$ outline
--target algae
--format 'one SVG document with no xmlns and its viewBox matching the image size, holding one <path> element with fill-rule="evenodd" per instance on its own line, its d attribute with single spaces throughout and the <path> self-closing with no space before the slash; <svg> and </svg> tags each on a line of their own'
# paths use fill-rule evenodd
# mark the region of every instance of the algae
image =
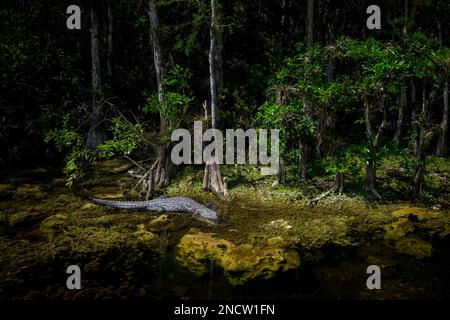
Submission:
<svg viewBox="0 0 450 320">
<path fill-rule="evenodd" d="M 178 249 L 177 260 L 185 267 L 198 276 L 206 274 L 209 270 L 208 264 L 212 261 L 223 270 L 225 277 L 234 285 L 241 285 L 248 281 L 260 278 L 265 279 L 271 278 L 278 272 L 298 268 L 300 261 L 297 253 L 293 250 L 287 250 L 275 245 L 270 245 L 263 248 L 258 248 L 248 244 L 236 245 L 229 241 L 213 237 L 213 234 L 195 231 L 184 236 L 178 245 Z"/>
</svg>

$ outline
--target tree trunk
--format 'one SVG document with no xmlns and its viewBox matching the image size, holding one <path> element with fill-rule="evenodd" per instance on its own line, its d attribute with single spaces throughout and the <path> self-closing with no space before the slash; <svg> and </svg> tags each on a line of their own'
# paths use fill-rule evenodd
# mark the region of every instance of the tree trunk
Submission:
<svg viewBox="0 0 450 320">
<path fill-rule="evenodd" d="M 220 68 L 217 63 L 220 63 L 219 54 L 219 47 L 218 43 L 219 39 L 219 31 L 217 11 L 217 0 L 211 0 L 211 13 L 210 36 L 210 47 L 208 59 L 209 59 L 209 71 L 211 108 L 211 127 L 216 129 L 216 121 L 218 105 L 219 101 L 218 96 L 218 90 L 217 86 L 218 78 L 218 69 Z"/>
<path fill-rule="evenodd" d="M 405 0 L 404 5 L 404 19 L 403 34 L 405 35 L 407 34 L 408 24 L 408 0 Z"/>
<path fill-rule="evenodd" d="M 97 13 L 96 9 L 93 7 L 90 8 L 91 28 L 91 54 L 92 76 L 92 87 L 96 92 L 101 92 L 101 85 L 102 85 L 100 69 L 99 43 L 98 33 L 99 25 Z"/>
<path fill-rule="evenodd" d="M 98 101 L 101 95 L 102 87 L 100 64 L 99 45 L 99 37 L 98 33 L 99 25 L 97 13 L 96 9 L 94 5 L 90 8 L 91 30 L 90 28 L 91 40 L 91 72 L 93 96 L 92 103 L 92 109 L 91 128 L 87 135 L 86 146 L 89 149 L 94 149 L 106 140 L 106 135 L 101 122 L 101 116 L 100 107 Z"/>
<path fill-rule="evenodd" d="M 164 97 L 164 87 L 163 83 L 165 74 L 162 50 L 159 39 L 159 34 L 158 16 L 156 8 L 156 0 L 149 0 L 149 10 L 150 30 L 154 59 L 154 66 L 156 75 L 158 100 L 160 111 L 160 135 L 168 134 L 169 124 L 164 115 L 165 104 Z M 144 187 L 146 190 L 146 197 L 148 198 L 158 189 L 168 186 L 172 177 L 176 171 L 176 167 L 171 160 L 170 156 L 171 152 L 170 143 L 164 142 L 159 146 L 156 159 L 149 171 L 145 174 Z"/>
<path fill-rule="evenodd" d="M 366 168 L 365 176 L 364 179 L 364 183 L 363 187 L 364 191 L 372 193 L 377 199 L 382 199 L 381 195 L 377 192 L 375 188 L 376 172 L 376 164 L 374 160 L 369 160 L 369 162 Z"/>
<path fill-rule="evenodd" d="M 424 82 L 422 93 L 422 107 L 420 119 L 419 123 L 418 145 L 417 156 L 417 164 L 414 175 L 412 183 L 412 191 L 414 199 L 421 198 L 426 168 L 425 145 L 430 136 L 426 132 L 427 123 L 428 119 L 428 106 L 435 101 L 438 94 L 438 90 L 432 90 L 428 97 L 426 95 L 426 86 Z"/>
<path fill-rule="evenodd" d="M 107 3 L 108 26 L 108 31 L 107 42 L 108 46 L 107 55 L 107 73 L 108 77 L 112 77 L 113 71 L 113 66 L 112 62 L 113 56 L 113 18 L 111 0 L 108 0 Z"/>
<path fill-rule="evenodd" d="M 314 149 L 315 157 L 319 159 L 322 157 L 322 152 L 321 148 L 323 141 L 323 137 L 327 129 L 334 129 L 334 110 L 331 110 L 329 102 L 324 105 L 320 105 L 320 112 L 318 122 L 318 127 L 315 136 L 315 142 Z M 326 68 L 327 82 L 332 82 L 334 78 L 335 64 L 336 62 L 334 58 L 330 57 L 327 64 Z M 331 45 L 334 41 L 334 37 L 330 25 L 329 27 L 330 41 Z"/>
<path fill-rule="evenodd" d="M 335 184 L 334 188 L 335 192 L 339 192 L 339 194 L 342 194 L 344 189 L 344 174 L 341 172 L 336 172 L 335 180 Z"/>
<path fill-rule="evenodd" d="M 425 85 L 424 84 L 422 91 L 422 109 L 421 113 L 418 139 L 417 160 L 418 160 L 413 179 L 412 186 L 412 191 L 414 199 L 416 199 L 421 196 L 422 192 L 424 179 L 425 161 L 424 143 L 425 135 L 425 127 L 427 108 L 427 101 Z"/>
<path fill-rule="evenodd" d="M 403 88 L 400 95 L 399 102 L 398 118 L 397 119 L 395 132 L 394 137 L 394 141 L 396 148 L 398 148 L 400 144 L 401 133 L 401 129 L 403 124 L 404 112 L 406 105 L 406 88 Z"/>
<path fill-rule="evenodd" d="M 309 154 L 311 150 L 310 146 L 310 142 L 304 141 L 306 140 L 301 136 L 299 143 L 299 153 L 300 151 L 298 166 L 298 175 L 300 180 L 304 180 L 306 176 L 306 161 L 310 154 Z M 308 0 L 307 3 L 306 31 L 306 46 L 308 50 L 313 44 L 313 33 L 314 11 L 314 0 Z M 312 121 L 312 111 L 310 103 L 304 100 L 303 105 L 303 109 L 305 117 L 307 121 Z M 310 61 L 310 57 L 306 57 L 306 61 Z"/>
<path fill-rule="evenodd" d="M 411 80 L 411 106 L 412 110 L 411 115 L 411 133 L 409 143 L 409 148 L 411 152 L 414 156 L 416 156 L 418 151 L 417 132 L 417 124 L 416 103 L 417 101 L 415 84 L 413 80 Z"/>
<path fill-rule="evenodd" d="M 371 191 L 375 188 L 376 170 L 376 164 L 374 160 L 369 160 L 366 169 L 364 180 L 364 190 L 367 192 L 373 192 Z"/>
<path fill-rule="evenodd" d="M 448 128 L 448 71 L 445 74 L 445 79 L 443 91 L 443 109 L 442 120 L 439 126 L 439 130 L 437 143 L 435 155 L 439 157 L 444 157 L 446 153 L 446 139 Z M 442 49 L 442 30 L 440 21 L 436 17 L 436 20 L 438 31 L 440 46 Z"/>
<path fill-rule="evenodd" d="M 376 134 L 373 129 L 371 121 L 372 115 L 372 107 L 370 102 L 366 101 L 364 103 L 364 116 L 366 127 L 366 134 L 370 144 L 370 153 L 367 166 L 363 184 L 364 191 L 372 193 L 376 198 L 380 199 L 382 198 L 375 188 L 376 174 L 376 162 L 373 158 L 373 153 L 375 153 L 379 146 L 380 137 L 386 125 L 386 114 L 385 110 L 384 101 L 381 101 L 382 105 L 383 118 L 381 123 L 378 127 Z"/>
<path fill-rule="evenodd" d="M 216 129 L 217 111 L 219 107 L 218 89 L 218 84 L 221 84 L 220 74 L 221 65 L 221 44 L 218 7 L 218 0 L 211 0 L 211 13 L 210 36 L 209 65 L 210 77 L 211 115 L 211 127 Z M 226 180 L 221 176 L 220 164 L 213 162 L 215 163 L 206 164 L 205 167 L 203 183 L 203 189 L 206 191 L 211 191 L 224 200 L 228 199 L 229 195 Z"/>
<path fill-rule="evenodd" d="M 279 170 L 278 174 L 277 179 L 278 184 L 286 184 L 286 169 L 284 160 L 281 156 L 280 159 Z"/>
<path fill-rule="evenodd" d="M 163 83 L 165 75 L 165 70 L 163 64 L 162 49 L 160 45 L 159 36 L 159 27 L 158 16 L 156 8 L 156 0 L 149 0 L 149 8 L 150 32 L 153 50 L 155 73 L 156 73 L 158 101 L 160 105 L 160 132 L 164 134 L 167 130 L 168 124 L 166 119 L 165 119 L 163 111 L 165 107 L 164 96 L 164 87 Z"/>
<path fill-rule="evenodd" d="M 444 157 L 446 153 L 447 145 L 446 138 L 448 130 L 449 103 L 448 88 L 448 81 L 446 81 L 444 85 L 443 102 L 443 114 L 441 123 L 440 123 L 438 140 L 436 150 L 436 156 L 440 157 Z"/>
<path fill-rule="evenodd" d="M 282 29 L 283 29 L 285 25 L 286 11 L 286 0 L 281 0 L 281 25 Z"/>
<path fill-rule="evenodd" d="M 307 152 L 308 152 L 306 143 L 304 143 L 300 138 L 299 140 L 299 152 L 300 152 L 298 160 L 298 176 L 300 180 L 305 180 L 306 176 L 306 157 Z"/>
<path fill-rule="evenodd" d="M 306 48 L 310 48 L 313 42 L 313 34 L 314 14 L 314 0 L 307 0 L 307 12 L 306 31 Z"/>
</svg>

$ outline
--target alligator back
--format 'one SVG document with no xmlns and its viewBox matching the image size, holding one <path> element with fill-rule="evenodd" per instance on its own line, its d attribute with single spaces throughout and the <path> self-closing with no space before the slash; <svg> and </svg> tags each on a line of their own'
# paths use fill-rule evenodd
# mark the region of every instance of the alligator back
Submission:
<svg viewBox="0 0 450 320">
<path fill-rule="evenodd" d="M 94 202 L 105 205 L 126 209 L 144 209 L 150 211 L 155 211 L 159 213 L 164 212 L 182 212 L 194 214 L 202 220 L 215 223 L 225 224 L 225 221 L 219 217 L 217 213 L 203 205 L 198 203 L 192 199 L 187 197 L 177 196 L 179 197 L 162 197 L 146 201 L 121 201 L 91 198 Z"/>
</svg>

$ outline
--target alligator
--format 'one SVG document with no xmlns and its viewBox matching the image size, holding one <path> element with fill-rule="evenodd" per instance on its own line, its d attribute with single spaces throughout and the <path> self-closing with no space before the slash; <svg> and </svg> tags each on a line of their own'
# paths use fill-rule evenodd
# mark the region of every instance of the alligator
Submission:
<svg viewBox="0 0 450 320">
<path fill-rule="evenodd" d="M 170 212 L 188 213 L 193 214 L 196 218 L 209 223 L 226 225 L 225 220 L 220 217 L 216 212 L 206 206 L 199 203 L 188 197 L 176 196 L 178 197 L 162 197 L 144 201 L 119 201 L 93 198 L 89 198 L 93 201 L 100 204 L 125 209 L 143 209 L 157 213 Z"/>
</svg>

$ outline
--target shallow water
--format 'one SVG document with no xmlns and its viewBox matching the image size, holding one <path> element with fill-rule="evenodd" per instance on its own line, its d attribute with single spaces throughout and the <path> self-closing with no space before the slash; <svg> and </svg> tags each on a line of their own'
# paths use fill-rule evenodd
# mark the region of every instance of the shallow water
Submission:
<svg viewBox="0 0 450 320">
<path fill-rule="evenodd" d="M 74 190 L 65 189 L 63 179 L 47 170 L 11 173 L 1 181 L 0 196 L 0 299 L 109 299 L 113 298 L 188 299 L 243 299 L 250 298 L 285 299 L 411 299 L 450 298 L 450 242 L 447 232 L 450 225 L 447 212 L 443 211 L 410 223 L 408 218 L 395 219 L 390 213 L 406 204 L 364 205 L 347 200 L 324 206 L 312 207 L 301 206 L 291 199 L 256 201 L 256 195 L 242 194 L 229 203 L 222 203 L 210 196 L 187 189 L 186 194 L 203 203 L 213 201 L 216 209 L 229 223 L 226 227 L 211 226 L 186 215 L 169 214 L 163 217 L 150 215 L 146 212 L 131 212 L 93 205 L 83 195 L 94 195 L 120 198 L 132 183 L 126 175 L 100 176 Z M 419 239 L 418 244 L 433 247 L 429 256 L 417 258 L 408 246 L 406 253 L 399 250 L 398 240 Z M 72 263 L 82 268 L 82 290 L 68 290 L 65 285 L 67 277 L 65 270 Z M 366 270 L 369 265 L 377 265 L 381 267 L 382 290 L 367 290 L 366 283 L 368 276 Z M 397 221 L 413 226 L 411 230 L 395 229 L 396 233 L 405 231 L 395 242 L 387 240 L 385 226 Z M 216 247 L 209 247 L 201 239 L 208 239 L 225 248 L 222 257 Z M 195 251 L 181 245 L 186 236 L 199 248 Z M 292 263 L 273 258 L 279 255 L 293 258 Z"/>
</svg>

